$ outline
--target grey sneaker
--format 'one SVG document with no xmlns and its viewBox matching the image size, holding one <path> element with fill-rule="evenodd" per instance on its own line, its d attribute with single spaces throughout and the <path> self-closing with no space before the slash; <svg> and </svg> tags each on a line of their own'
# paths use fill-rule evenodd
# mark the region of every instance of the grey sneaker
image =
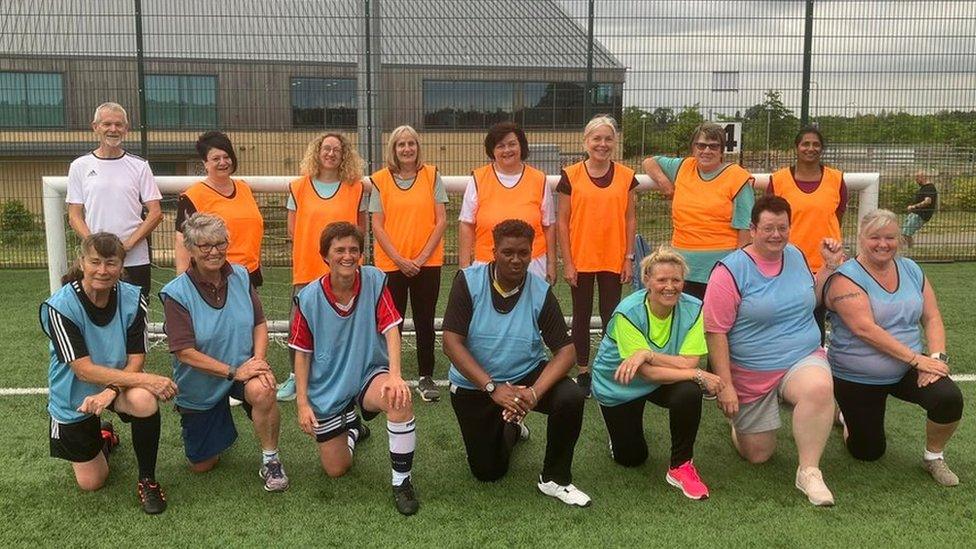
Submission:
<svg viewBox="0 0 976 549">
<path fill-rule="evenodd" d="M 934 460 L 923 460 L 923 466 L 937 483 L 946 487 L 952 487 L 959 485 L 959 477 L 947 467 L 944 459 L 936 459 Z"/>
<path fill-rule="evenodd" d="M 428 402 L 435 402 L 439 400 L 439 390 L 431 376 L 423 376 L 419 378 L 416 389 L 417 392 L 423 401 Z"/>
<path fill-rule="evenodd" d="M 287 490 L 289 486 L 289 480 L 279 460 L 274 460 L 262 465 L 258 473 L 265 482 L 264 489 L 269 492 L 279 492 Z"/>
</svg>

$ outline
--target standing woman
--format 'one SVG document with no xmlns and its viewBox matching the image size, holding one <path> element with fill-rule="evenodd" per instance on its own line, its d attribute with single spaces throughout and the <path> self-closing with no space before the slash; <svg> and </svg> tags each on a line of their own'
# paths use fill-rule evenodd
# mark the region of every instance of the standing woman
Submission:
<svg viewBox="0 0 976 549">
<path fill-rule="evenodd" d="M 100 418 L 108 409 L 131 426 L 132 444 L 139 470 L 137 491 L 143 510 L 149 514 L 162 513 L 166 507 L 165 495 L 155 477 L 160 431 L 159 401 L 168 401 L 177 394 L 177 387 L 169 378 L 143 372 L 146 349 L 146 297 L 141 295 L 139 287 L 120 281 L 126 252 L 120 239 L 110 232 L 91 233 L 83 239 L 78 264 L 63 278 L 64 286 L 39 306 L 42 329 L 51 340 L 49 374 L 50 456 L 71 461 L 77 484 L 84 491 L 95 491 L 103 486 L 109 474 L 108 455 L 119 442 L 109 422 L 100 422 Z"/>
<path fill-rule="evenodd" d="M 633 248 L 636 230 L 635 191 L 637 184 L 633 170 L 612 160 L 618 137 L 615 121 L 607 115 L 597 115 L 584 128 L 583 141 L 589 158 L 564 169 L 556 190 L 558 194 L 557 225 L 565 279 L 570 287 L 573 306 L 572 336 L 576 352 L 578 368 L 577 382 L 586 396 L 590 396 L 590 374 L 588 368 L 590 352 L 590 318 L 592 313 L 595 281 L 599 288 L 600 298 L 599 308 L 602 325 L 606 327 L 615 308 L 620 301 L 622 285 L 631 281 L 632 275 Z"/>
<path fill-rule="evenodd" d="M 328 273 L 330 269 L 318 252 L 319 238 L 324 228 L 331 223 L 343 221 L 356 225 L 365 232 L 367 198 L 362 180 L 363 174 L 363 161 L 342 133 L 328 132 L 318 136 L 309 143 L 299 167 L 303 175 L 289 183 L 289 195 L 287 203 L 287 231 L 292 240 L 293 297 L 310 282 Z M 293 372 L 278 388 L 277 400 L 288 401 L 295 399 L 295 381 Z M 292 366 L 294 369 L 294 355 L 292 351 Z"/>
<path fill-rule="evenodd" d="M 753 179 L 750 173 L 736 164 L 724 162 L 725 130 L 716 124 L 706 122 L 696 128 L 691 139 L 691 157 L 683 158 L 659 156 L 649 157 L 642 162 L 644 171 L 666 195 L 673 193 L 672 216 L 672 247 L 686 259 L 689 266 L 684 291 L 703 300 L 709 275 L 715 264 L 726 255 L 749 242 L 750 217 L 755 198 L 751 183 Z"/>
<path fill-rule="evenodd" d="M 494 125 L 489 129 L 484 141 L 485 151 L 491 162 L 472 172 L 473 180 L 466 188 L 459 217 L 459 268 L 465 268 L 473 264 L 487 264 L 493 260 L 493 244 L 492 229 L 501 221 L 512 218 L 524 220 L 535 230 L 529 271 L 544 279 L 550 284 L 554 284 L 556 279 L 555 250 L 555 208 L 546 183 L 546 174 L 523 162 L 530 156 L 525 131 L 512 122 L 503 122 Z"/>
<path fill-rule="evenodd" d="M 223 132 L 211 131 L 201 135 L 196 142 L 196 149 L 206 169 L 206 178 L 185 190 L 179 197 L 176 220 L 175 244 L 174 249 L 177 274 L 182 274 L 190 266 L 190 253 L 184 244 L 183 223 L 195 212 L 214 214 L 224 220 L 233 242 L 227 252 L 227 260 L 232 263 L 242 264 L 248 272 L 251 284 L 258 288 L 264 283 L 260 265 L 264 223 L 261 213 L 249 187 L 243 180 L 232 179 L 231 175 L 236 172 L 238 164 L 236 154 L 230 139 Z"/>
<path fill-rule="evenodd" d="M 813 126 L 802 128 L 795 137 L 796 163 L 793 167 L 784 167 L 772 174 L 765 194 L 783 197 L 790 204 L 792 212 L 790 242 L 800 249 L 812 273 L 816 274 L 825 265 L 819 251 L 821 241 L 826 238 L 842 241 L 841 225 L 848 199 L 848 193 L 843 174 L 840 170 L 822 165 L 821 159 L 825 142 L 820 130 Z M 826 309 L 818 305 L 814 313 L 823 338 Z"/>
<path fill-rule="evenodd" d="M 387 286 L 401 316 L 405 316 L 408 293 L 417 337 L 418 382 L 417 391 L 423 401 L 431 402 L 439 399 L 438 389 L 433 380 L 434 358 L 434 319 L 443 262 L 443 236 L 446 225 L 446 204 L 448 199 L 444 186 L 435 166 L 423 164 L 419 136 L 411 126 L 405 125 L 394 129 L 390 136 L 386 153 L 387 166 L 371 176 L 375 191 L 371 193 L 369 202 L 374 238 L 374 264 L 387 274 Z"/>
</svg>

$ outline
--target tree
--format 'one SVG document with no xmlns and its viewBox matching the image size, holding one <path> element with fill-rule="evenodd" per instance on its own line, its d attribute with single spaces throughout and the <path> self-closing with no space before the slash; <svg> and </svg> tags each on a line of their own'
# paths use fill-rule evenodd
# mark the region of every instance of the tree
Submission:
<svg viewBox="0 0 976 549">
<path fill-rule="evenodd" d="M 768 90 L 764 93 L 764 101 L 747 109 L 743 117 L 743 140 L 746 150 L 766 150 L 768 144 L 770 150 L 785 150 L 792 147 L 794 134 L 799 128 L 799 121 L 792 111 L 783 104 L 780 91 Z"/>
</svg>

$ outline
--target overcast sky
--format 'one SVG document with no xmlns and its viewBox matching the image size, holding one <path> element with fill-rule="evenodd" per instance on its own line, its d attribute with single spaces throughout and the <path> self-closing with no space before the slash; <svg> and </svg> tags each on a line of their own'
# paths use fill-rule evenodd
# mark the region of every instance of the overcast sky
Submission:
<svg viewBox="0 0 976 549">
<path fill-rule="evenodd" d="M 644 108 L 675 107 L 701 103 L 703 110 L 730 114 L 760 102 L 764 89 L 783 90 L 785 103 L 799 114 L 805 5 L 804 0 L 729 1 L 667 0 L 596 0 L 595 5 L 595 37 L 628 68 L 624 103 Z M 902 110 L 912 113 L 976 109 L 976 1 L 848 1 L 818 0 L 815 5 L 811 97 L 811 115 Z M 712 92 L 712 71 L 738 71 L 738 92 Z M 558 0 L 585 30 L 587 0 Z"/>
</svg>

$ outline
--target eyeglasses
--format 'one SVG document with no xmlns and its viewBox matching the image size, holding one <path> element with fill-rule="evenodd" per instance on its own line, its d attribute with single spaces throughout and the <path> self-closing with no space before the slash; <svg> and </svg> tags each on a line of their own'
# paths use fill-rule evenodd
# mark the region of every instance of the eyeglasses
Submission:
<svg viewBox="0 0 976 549">
<path fill-rule="evenodd" d="M 209 254 L 215 249 L 220 252 L 225 252 L 228 248 L 229 242 L 225 240 L 218 243 L 197 243 L 195 244 L 198 249 L 205 254 Z"/>
<path fill-rule="evenodd" d="M 718 152 L 722 150 L 722 145 L 718 143 L 714 143 L 694 142 L 693 145 L 697 151 L 701 152 L 707 150 Z"/>
<path fill-rule="evenodd" d="M 324 146 L 320 148 L 321 153 L 330 154 L 334 154 L 338 156 L 341 156 L 343 152 L 343 147 L 338 147 Z"/>
<path fill-rule="evenodd" d="M 771 236 L 775 233 L 779 233 L 784 235 L 789 233 L 789 226 L 764 226 L 762 227 L 755 227 L 755 230 L 763 235 L 767 236 Z"/>
</svg>

